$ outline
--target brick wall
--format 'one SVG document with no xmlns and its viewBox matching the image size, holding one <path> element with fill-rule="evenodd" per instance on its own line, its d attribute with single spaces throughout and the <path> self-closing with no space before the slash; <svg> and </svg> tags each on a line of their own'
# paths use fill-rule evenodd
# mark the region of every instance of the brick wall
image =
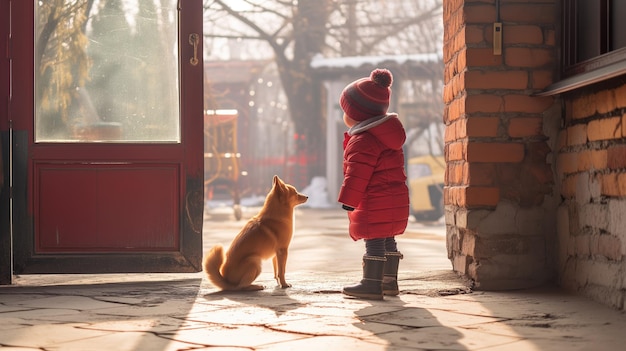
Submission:
<svg viewBox="0 0 626 351">
<path fill-rule="evenodd" d="M 547 282 L 556 282 L 563 287 L 619 309 L 625 309 L 626 289 L 626 121 L 626 85 L 624 77 L 552 97 L 538 97 L 533 94 L 552 84 L 558 68 L 556 29 L 559 25 L 558 0 L 500 0 L 500 18 L 503 25 L 503 55 L 494 55 L 492 47 L 492 27 L 497 17 L 496 0 L 444 0 L 444 83 L 445 154 L 447 165 L 445 193 L 448 255 L 455 271 L 473 280 L 478 289 L 505 289 L 529 287 Z"/>
<path fill-rule="evenodd" d="M 563 199 L 558 208 L 558 261 L 559 283 L 570 290 L 577 291 L 616 308 L 623 309 L 626 295 L 626 262 L 624 258 L 626 249 L 626 83 L 602 88 L 594 87 L 564 96 L 564 126 L 559 135 L 557 166 L 560 194 Z"/>
<path fill-rule="evenodd" d="M 446 207 L 447 242 L 448 254 L 455 271 L 473 280 L 478 289 L 509 289 L 535 286 L 554 278 L 555 264 L 553 257 L 556 226 L 556 206 L 555 176 L 551 152 L 556 142 L 560 124 L 560 103 L 552 97 L 534 97 L 533 93 L 542 90 L 553 81 L 556 58 L 555 24 L 558 17 L 556 0 L 500 0 L 500 20 L 503 24 L 503 48 L 501 56 L 493 53 L 493 25 L 497 17 L 495 0 L 445 0 L 444 5 L 444 92 L 445 154 L 447 165 L 444 194 Z"/>
</svg>

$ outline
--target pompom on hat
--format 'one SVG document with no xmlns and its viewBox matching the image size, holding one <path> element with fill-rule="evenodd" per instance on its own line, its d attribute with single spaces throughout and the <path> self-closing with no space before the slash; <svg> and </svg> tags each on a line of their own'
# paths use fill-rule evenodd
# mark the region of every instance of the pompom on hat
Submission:
<svg viewBox="0 0 626 351">
<path fill-rule="evenodd" d="M 340 105 L 343 111 L 352 119 L 358 121 L 363 121 L 373 117 L 380 116 L 386 114 L 389 106 L 393 76 L 389 70 L 377 68 L 371 72 L 369 77 L 356 80 L 345 87 L 340 96 Z"/>
</svg>

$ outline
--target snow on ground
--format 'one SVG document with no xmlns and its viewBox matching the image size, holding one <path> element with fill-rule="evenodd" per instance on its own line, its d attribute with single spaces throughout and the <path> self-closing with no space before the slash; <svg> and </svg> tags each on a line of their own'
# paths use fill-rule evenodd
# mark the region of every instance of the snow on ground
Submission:
<svg viewBox="0 0 626 351">
<path fill-rule="evenodd" d="M 330 202 L 327 190 L 327 180 L 323 177 L 314 177 L 309 185 L 303 189 L 300 190 L 301 193 L 307 195 L 309 198 L 305 204 L 300 205 L 301 207 L 316 208 L 334 208 L 339 206 L 335 203 Z M 216 210 L 227 209 L 230 211 L 233 206 L 233 200 L 230 198 L 221 198 L 206 201 L 206 209 Z M 240 205 L 243 207 L 258 207 L 262 206 L 265 200 L 265 196 L 253 195 L 253 196 L 241 198 Z"/>
</svg>

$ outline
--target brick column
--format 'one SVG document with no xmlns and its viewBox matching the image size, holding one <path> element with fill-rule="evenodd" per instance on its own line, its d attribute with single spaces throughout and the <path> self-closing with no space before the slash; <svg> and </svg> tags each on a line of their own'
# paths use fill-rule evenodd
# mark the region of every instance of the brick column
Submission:
<svg viewBox="0 0 626 351">
<path fill-rule="evenodd" d="M 531 96 L 552 82 L 556 60 L 555 27 L 557 20 L 557 0 L 535 1 L 499 0 L 499 18 L 503 25 L 502 55 L 493 54 L 493 24 L 498 19 L 496 0 L 444 0 L 444 37 L 445 87 L 444 91 L 445 155 L 447 163 L 444 194 L 446 206 L 447 243 L 448 255 L 456 272 L 473 280 L 477 289 L 490 290 L 522 288 L 540 284 L 553 276 L 554 265 L 551 253 L 553 249 L 555 205 L 553 199 L 554 174 L 551 165 L 551 141 L 558 132 L 559 105 L 553 98 Z"/>
</svg>

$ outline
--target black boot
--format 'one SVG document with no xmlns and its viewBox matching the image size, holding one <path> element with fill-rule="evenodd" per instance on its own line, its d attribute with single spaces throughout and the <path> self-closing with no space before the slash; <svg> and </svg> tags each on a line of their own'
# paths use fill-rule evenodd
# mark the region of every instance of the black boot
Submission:
<svg viewBox="0 0 626 351">
<path fill-rule="evenodd" d="M 397 280 L 397 276 L 398 272 L 399 262 L 403 257 L 402 253 L 398 252 L 388 252 L 385 254 L 386 262 L 384 267 L 384 271 L 382 287 L 384 295 L 392 296 L 396 296 L 399 294 L 399 290 Z"/>
<path fill-rule="evenodd" d="M 359 284 L 348 287 L 344 287 L 343 293 L 347 295 L 359 298 L 367 299 L 382 300 L 383 298 L 382 282 L 383 278 L 383 273 L 386 257 L 368 256 L 363 256 L 363 278 Z"/>
</svg>

